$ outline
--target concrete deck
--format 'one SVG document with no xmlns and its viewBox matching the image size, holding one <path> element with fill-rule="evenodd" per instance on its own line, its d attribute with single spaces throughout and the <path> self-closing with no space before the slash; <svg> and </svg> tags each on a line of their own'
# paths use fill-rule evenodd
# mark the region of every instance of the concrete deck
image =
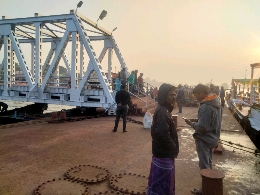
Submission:
<svg viewBox="0 0 260 195">
<path fill-rule="evenodd" d="M 150 130 L 144 129 L 142 125 L 130 122 L 127 123 L 127 133 L 123 133 L 120 127 L 116 133 L 112 132 L 115 117 L 102 117 L 98 118 L 88 119 L 73 122 L 59 123 L 48 123 L 46 119 L 17 124 L 9 125 L 0 128 L 0 195 L 26 195 L 32 194 L 39 184 L 54 178 L 63 177 L 65 172 L 72 167 L 82 164 L 90 164 L 100 166 L 109 170 L 112 175 L 128 172 L 140 174 L 148 177 L 150 168 L 151 158 L 151 139 Z M 225 174 L 224 183 L 224 195 L 252 195 L 260 194 L 260 163 L 259 165 L 260 158 L 256 157 L 252 154 L 229 146 L 223 145 L 223 154 L 213 154 L 213 166 Z M 182 117 L 191 118 L 196 117 L 198 108 L 194 107 L 183 107 L 183 114 L 178 116 L 178 124 L 181 129 L 178 133 L 180 145 L 180 152 L 176 162 L 176 195 L 187 195 L 191 194 L 190 190 L 201 186 L 201 177 L 199 173 L 198 160 L 192 135 L 193 130 L 186 125 Z M 253 144 L 231 114 L 228 109 L 224 108 L 223 121 L 221 139 L 255 149 Z M 109 186 L 105 184 L 97 186 L 92 192 L 100 190 L 108 190 Z M 143 121 L 143 117 L 129 116 L 139 121 Z M 178 111 L 176 109 L 171 113 L 174 114 Z M 118 126 L 122 127 L 122 120 Z"/>
</svg>

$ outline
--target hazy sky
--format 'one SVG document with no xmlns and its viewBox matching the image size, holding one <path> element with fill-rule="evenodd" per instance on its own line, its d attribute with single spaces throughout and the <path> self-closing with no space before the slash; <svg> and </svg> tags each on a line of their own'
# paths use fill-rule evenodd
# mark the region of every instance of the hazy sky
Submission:
<svg viewBox="0 0 260 195">
<path fill-rule="evenodd" d="M 144 78 L 148 77 L 163 82 L 169 82 L 173 84 L 186 84 L 208 83 L 212 80 L 214 84 L 230 83 L 232 78 L 239 78 L 250 77 L 250 64 L 260 62 L 260 0 L 204 0 L 83 0 L 83 6 L 77 10 L 95 22 L 103 9 L 108 12 L 106 19 L 100 20 L 98 24 L 110 31 L 116 27 L 118 28 L 113 34 L 116 40 L 125 61 L 130 71 L 136 69 L 144 73 Z M 70 0 L 0 0 L 0 13 L 11 18 L 18 18 L 31 17 L 36 13 L 40 13 L 44 15 L 68 14 L 70 9 L 75 9 L 78 1 Z M 260 77 L 260 69 L 258 69 L 255 78 Z M 117 66 L 117 71 L 120 67 L 115 64 L 112 66 Z"/>
</svg>

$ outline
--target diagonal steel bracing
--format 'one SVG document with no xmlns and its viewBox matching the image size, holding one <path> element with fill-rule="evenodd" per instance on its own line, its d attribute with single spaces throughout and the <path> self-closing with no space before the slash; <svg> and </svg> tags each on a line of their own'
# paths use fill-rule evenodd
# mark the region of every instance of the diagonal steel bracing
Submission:
<svg viewBox="0 0 260 195">
<path fill-rule="evenodd" d="M 122 68 L 127 66 L 111 33 L 86 17 L 78 13 L 77 16 L 72 10 L 69 14 L 46 16 L 42 16 L 35 13 L 35 17 L 12 19 L 3 18 L 0 22 L 0 50 L 4 50 L 4 55 L 0 61 L 3 61 L 0 68 L 4 70 L 4 75 L 0 82 L 0 99 L 6 99 L 33 102 L 49 103 L 90 107 L 103 107 L 106 109 L 112 108 L 115 103 L 113 96 L 111 77 L 112 57 L 113 49 Z M 29 65 L 26 61 L 20 44 L 31 43 L 31 51 L 25 51 L 30 53 L 31 59 Z M 104 46 L 98 58 L 91 41 L 104 41 Z M 22 72 L 22 81 L 16 79 L 17 69 L 14 65 L 16 59 Z M 59 66 L 66 66 L 68 76 L 61 76 L 59 72 Z M 98 81 L 94 86 L 89 79 L 94 71 L 97 76 Z M 108 57 L 107 72 L 105 73 L 101 63 L 106 56 Z M 66 49 L 70 51 L 70 55 L 65 54 Z M 45 59 L 43 53 L 47 53 Z M 87 35 L 92 32 L 91 36 Z M 96 32 L 98 36 L 94 35 Z"/>
<path fill-rule="evenodd" d="M 16 56 L 21 67 L 27 83 L 29 87 L 32 87 L 33 83 L 34 85 L 35 80 L 32 76 L 30 71 L 29 70 L 29 69 L 24 58 L 24 56 L 19 44 L 18 40 L 15 35 L 15 33 L 11 31 L 10 35 L 9 36 L 11 40 L 13 49 L 14 49 Z M 6 67 L 4 63 L 5 69 Z M 8 75 L 10 74 L 8 73 L 7 73 Z"/>
<path fill-rule="evenodd" d="M 50 78 L 50 76 L 55 70 L 56 69 L 63 52 L 64 52 L 65 49 L 68 42 L 70 33 L 69 31 L 65 31 L 65 32 L 60 44 L 59 45 L 57 49 L 57 51 L 52 61 L 52 62 L 47 71 L 44 79 L 42 83 L 42 89 L 46 89 L 44 88 L 48 85 L 46 85 Z"/>
</svg>

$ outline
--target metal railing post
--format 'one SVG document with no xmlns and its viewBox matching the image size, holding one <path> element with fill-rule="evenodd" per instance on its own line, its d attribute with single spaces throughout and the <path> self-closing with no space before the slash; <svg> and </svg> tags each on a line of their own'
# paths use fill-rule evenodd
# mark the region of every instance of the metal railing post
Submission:
<svg viewBox="0 0 260 195">
<path fill-rule="evenodd" d="M 147 84 L 146 89 L 146 112 L 148 108 L 148 83 L 145 84 Z"/>
<path fill-rule="evenodd" d="M 139 91 L 140 91 L 139 87 L 139 83 L 137 83 L 137 87 L 138 95 L 139 97 Z"/>
<path fill-rule="evenodd" d="M 153 90 L 153 96 L 154 106 L 155 108 L 155 95 Z"/>
</svg>

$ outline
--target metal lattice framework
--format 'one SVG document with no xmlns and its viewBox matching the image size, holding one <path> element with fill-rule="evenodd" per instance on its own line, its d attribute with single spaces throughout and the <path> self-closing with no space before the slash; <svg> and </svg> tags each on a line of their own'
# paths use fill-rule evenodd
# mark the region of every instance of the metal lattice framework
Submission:
<svg viewBox="0 0 260 195">
<path fill-rule="evenodd" d="M 257 94 L 255 93 L 257 89 L 258 93 L 259 93 L 260 87 L 258 83 L 257 82 L 255 87 L 254 84 L 254 83 L 255 82 L 251 82 L 251 86 L 250 101 L 251 106 L 254 103 L 258 103 L 260 102 L 260 98 L 259 94 Z M 260 68 L 260 63 L 253 63 L 255 64 L 250 64 L 251 68 L 251 80 L 253 81 L 254 75 L 254 69 L 259 68 Z"/>
<path fill-rule="evenodd" d="M 114 93 L 112 89 L 111 80 L 112 51 L 114 51 L 122 68 L 127 66 L 111 33 L 84 16 L 71 10 L 69 14 L 46 16 L 41 16 L 37 14 L 33 17 L 13 19 L 8 19 L 3 16 L 0 22 L 0 47 L 4 52 L 3 62 L 0 67 L 2 73 L 0 83 L 0 99 L 43 103 L 58 104 L 87 107 L 103 107 L 107 109 L 111 108 L 114 104 Z M 70 76 L 70 83 L 65 85 L 59 73 L 59 65 L 62 58 Z M 31 44 L 31 67 L 29 67 L 24 57 L 24 52 L 21 47 L 22 43 L 27 43 Z M 104 41 L 104 46 L 99 56 L 95 52 L 91 41 Z M 108 68 L 107 77 L 102 68 L 101 63 L 108 52 Z M 97 86 L 95 87 L 89 82 L 90 76 L 94 71 L 98 78 Z M 69 60 L 64 52 L 69 42 L 71 45 L 71 56 Z M 46 59 L 43 59 L 43 46 L 46 52 L 46 42 L 50 47 Z M 96 36 L 88 36 L 88 31 L 99 34 Z M 15 65 L 16 59 L 21 71 L 17 71 Z M 87 60 L 89 65 L 84 65 Z M 18 78 L 23 78 L 20 82 Z M 95 30 L 89 30 L 90 27 Z"/>
</svg>

